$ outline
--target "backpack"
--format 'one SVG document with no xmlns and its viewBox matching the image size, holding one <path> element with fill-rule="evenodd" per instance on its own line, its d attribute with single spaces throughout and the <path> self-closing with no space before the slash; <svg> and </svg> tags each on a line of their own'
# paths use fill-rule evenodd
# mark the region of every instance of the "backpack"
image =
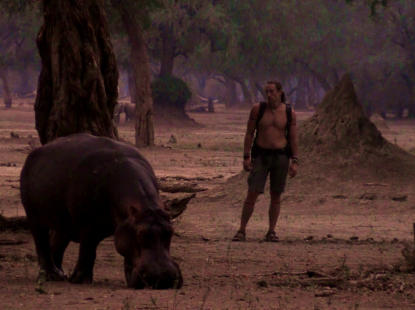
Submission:
<svg viewBox="0 0 415 310">
<path fill-rule="evenodd" d="M 256 121 L 255 131 L 255 135 L 253 143 L 251 149 L 251 158 L 252 160 L 256 158 L 259 154 L 259 148 L 256 142 L 257 140 L 259 123 L 263 116 L 266 108 L 266 102 L 260 102 L 259 110 L 258 113 Z M 285 131 L 287 142 L 286 151 L 287 149 L 287 156 L 291 159 L 292 153 L 290 142 L 290 129 L 292 118 L 292 111 L 291 104 L 286 103 L 286 112 L 287 122 L 286 126 Z"/>
</svg>

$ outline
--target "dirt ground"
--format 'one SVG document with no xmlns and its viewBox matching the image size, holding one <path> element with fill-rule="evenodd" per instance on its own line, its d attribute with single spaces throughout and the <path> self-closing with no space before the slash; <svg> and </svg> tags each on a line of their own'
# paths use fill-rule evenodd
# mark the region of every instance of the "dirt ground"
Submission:
<svg viewBox="0 0 415 310">
<path fill-rule="evenodd" d="M 153 166 L 158 177 L 195 184 L 204 189 L 190 202 L 186 211 L 174 223 L 176 233 L 172 242 L 172 254 L 181 267 L 185 284 L 181 290 L 133 290 L 126 287 L 124 280 L 122 258 L 115 250 L 112 237 L 105 240 L 99 246 L 92 285 L 77 285 L 49 282 L 39 286 L 36 282 L 38 269 L 32 236 L 26 231 L 0 231 L 0 309 L 387 309 L 415 309 L 415 274 L 408 271 L 408 265 L 401 252 L 407 243 L 413 243 L 412 224 L 415 220 L 415 186 L 402 177 L 408 171 L 395 171 L 388 177 L 377 178 L 363 172 L 357 175 L 346 172 L 357 168 L 344 163 L 341 173 L 321 170 L 317 173 L 309 167 L 300 166 L 298 177 L 288 182 L 277 231 L 281 239 L 279 243 L 272 244 L 261 242 L 267 228 L 269 194 L 261 196 L 248 227 L 247 243 L 229 242 L 238 227 L 246 186 L 246 174 L 241 173 L 241 157 L 247 110 L 227 111 L 219 105 L 215 114 L 192 112 L 191 117 L 204 126 L 193 128 L 156 128 L 156 147 L 141 150 Z M 34 126 L 33 108 L 27 104 L 17 104 L 10 110 L 0 109 L 0 213 L 7 217 L 24 215 L 19 196 L 19 174 L 27 154 L 39 144 Z M 415 121 L 387 121 L 383 134 L 391 142 L 415 154 Z M 63 267 L 67 274 L 75 267 L 78 244 L 71 244 L 65 254 Z M 132 123 L 126 124 L 122 121 L 119 130 L 122 139 L 133 143 L 134 127 Z M 298 113 L 300 121 L 306 119 L 311 113 Z"/>
</svg>

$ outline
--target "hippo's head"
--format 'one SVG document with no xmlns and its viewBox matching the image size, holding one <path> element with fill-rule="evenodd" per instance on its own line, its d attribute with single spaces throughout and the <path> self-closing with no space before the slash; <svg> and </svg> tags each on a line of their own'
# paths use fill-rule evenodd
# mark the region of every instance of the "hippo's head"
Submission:
<svg viewBox="0 0 415 310">
<path fill-rule="evenodd" d="M 124 266 L 126 281 L 129 287 L 139 289 L 149 287 L 156 289 L 181 288 L 183 282 L 181 272 L 177 263 L 173 261 L 169 252 L 171 239 L 173 232 L 167 213 L 160 209 L 155 209 L 140 211 L 130 207 L 130 217 L 115 229 L 115 243 L 117 251 L 124 257 Z"/>
</svg>

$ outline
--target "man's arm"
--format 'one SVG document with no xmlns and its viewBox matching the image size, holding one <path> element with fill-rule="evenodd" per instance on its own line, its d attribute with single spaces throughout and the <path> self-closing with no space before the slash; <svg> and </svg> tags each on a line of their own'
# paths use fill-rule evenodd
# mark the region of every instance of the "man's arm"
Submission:
<svg viewBox="0 0 415 310">
<path fill-rule="evenodd" d="M 252 146 L 254 134 L 255 133 L 256 121 L 258 115 L 259 109 L 259 104 L 255 104 L 252 108 L 249 117 L 247 124 L 247 128 L 244 140 L 244 151 L 243 156 L 244 154 L 244 159 L 248 159 L 246 158 L 249 154 L 249 160 L 250 158 L 251 146 Z"/>
</svg>

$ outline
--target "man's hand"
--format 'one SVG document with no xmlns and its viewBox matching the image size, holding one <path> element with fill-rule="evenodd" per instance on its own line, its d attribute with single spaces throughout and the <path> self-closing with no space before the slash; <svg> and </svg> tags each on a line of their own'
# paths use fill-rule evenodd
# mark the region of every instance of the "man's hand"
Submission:
<svg viewBox="0 0 415 310">
<path fill-rule="evenodd" d="M 252 164 L 250 156 L 249 158 L 244 159 L 243 163 L 243 167 L 245 171 L 250 171 L 252 168 Z"/>
<path fill-rule="evenodd" d="M 298 163 L 291 161 L 289 166 L 289 170 L 288 173 L 291 178 L 295 177 L 297 174 Z"/>
</svg>

